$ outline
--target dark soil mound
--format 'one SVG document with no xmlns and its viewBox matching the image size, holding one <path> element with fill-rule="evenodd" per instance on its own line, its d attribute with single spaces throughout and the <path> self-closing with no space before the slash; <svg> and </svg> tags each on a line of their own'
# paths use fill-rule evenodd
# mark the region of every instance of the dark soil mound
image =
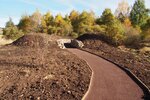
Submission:
<svg viewBox="0 0 150 100">
<path fill-rule="evenodd" d="M 100 39 L 101 38 L 100 35 L 92 34 L 84 34 L 76 39 L 81 40 L 83 41 L 84 40 L 90 39 L 88 40 L 96 39 Z"/>
<path fill-rule="evenodd" d="M 77 38 L 79 40 L 83 42 L 84 44 L 84 48 L 97 49 L 101 49 L 101 51 L 104 47 L 106 49 L 112 47 L 110 48 L 114 49 L 114 47 L 110 45 L 109 46 L 106 42 L 102 41 L 105 39 L 100 35 L 92 34 L 85 34 Z"/>
<path fill-rule="evenodd" d="M 34 47 L 38 47 L 42 48 L 46 46 L 48 41 L 46 40 L 48 39 L 44 38 L 45 37 L 39 34 L 40 33 L 35 34 L 31 33 L 33 34 L 29 34 L 25 35 L 14 42 L 13 43 L 14 45 L 19 46 L 23 46 Z"/>
<path fill-rule="evenodd" d="M 83 41 L 88 40 L 92 40 L 96 41 L 97 40 L 101 40 L 101 42 L 106 43 L 107 43 L 108 46 L 108 44 L 114 46 L 118 46 L 110 40 L 112 40 L 112 39 L 108 37 L 103 34 L 95 34 L 91 33 L 89 34 L 84 34 L 76 39 L 79 39 L 77 40 Z M 94 46 L 96 45 L 98 44 L 94 44 Z M 100 41 L 95 42 L 97 43 Z"/>
<path fill-rule="evenodd" d="M 148 54 L 143 54 L 135 50 L 123 47 L 114 47 L 110 45 L 109 45 L 105 42 L 103 42 L 103 41 L 99 35 L 91 34 L 86 34 L 78 38 L 80 40 L 84 43 L 84 47 L 83 49 L 91 52 L 101 56 L 118 64 L 121 66 L 129 69 L 139 78 L 150 88 L 150 55 Z"/>
<path fill-rule="evenodd" d="M 8 45 L 0 48 L 0 100 L 81 100 L 84 95 L 88 89 L 89 83 L 90 83 L 91 71 L 86 62 L 71 53 L 66 50 L 63 50 L 56 47 L 56 45 L 53 40 L 56 40 L 55 36 L 53 37 L 48 37 L 49 35 L 42 36 L 38 34 L 39 35 L 35 35 L 29 34 L 30 35 L 26 35 L 13 43 L 13 45 Z M 47 43 L 48 41 L 48 46 L 46 43 L 46 48 L 42 49 L 43 45 L 45 45 L 45 39 Z M 39 48 L 32 48 L 34 47 L 41 47 Z M 22 45 L 24 46 L 26 47 L 22 47 Z"/>
</svg>

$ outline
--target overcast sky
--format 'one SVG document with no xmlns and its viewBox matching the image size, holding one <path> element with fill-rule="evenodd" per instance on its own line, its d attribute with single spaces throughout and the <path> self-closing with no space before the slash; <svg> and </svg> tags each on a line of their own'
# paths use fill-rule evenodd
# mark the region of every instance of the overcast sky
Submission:
<svg viewBox="0 0 150 100">
<path fill-rule="evenodd" d="M 96 16 L 100 16 L 102 12 L 105 8 L 111 8 L 113 12 L 114 12 L 117 7 L 118 3 L 122 1 L 123 0 L 0 0 L 0 27 L 4 27 L 6 22 L 8 21 L 9 17 L 11 17 L 12 18 L 14 23 L 17 24 L 21 16 L 21 15 L 26 14 L 32 14 L 36 9 L 40 10 L 42 14 L 43 14 L 48 11 L 49 11 L 54 15 L 60 13 L 63 15 L 67 14 L 73 9 L 81 12 L 81 11 L 85 10 L 89 11 L 91 10 L 95 12 Z M 150 0 L 145 0 L 146 6 L 148 8 L 150 8 Z M 132 4 L 136 1 L 134 0 L 125 0 L 128 1 L 129 5 L 134 5 Z"/>
</svg>

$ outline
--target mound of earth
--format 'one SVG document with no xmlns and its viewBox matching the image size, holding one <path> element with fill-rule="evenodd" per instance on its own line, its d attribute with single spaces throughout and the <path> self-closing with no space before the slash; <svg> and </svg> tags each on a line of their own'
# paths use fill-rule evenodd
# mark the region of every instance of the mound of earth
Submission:
<svg viewBox="0 0 150 100">
<path fill-rule="evenodd" d="M 20 46 L 32 47 L 37 48 L 41 48 L 49 46 L 47 45 L 50 44 L 51 41 L 51 45 L 53 41 L 55 41 L 61 37 L 59 37 L 54 35 L 50 35 L 52 36 L 42 33 L 30 33 L 28 34 L 27 34 L 17 40 L 12 43 L 13 45 Z"/>
<path fill-rule="evenodd" d="M 90 83 L 91 71 L 89 67 L 86 62 L 78 58 L 78 57 L 66 50 L 59 49 L 57 46 L 55 39 L 51 39 L 55 37 L 52 37 L 48 38 L 49 36 L 48 34 L 45 38 L 43 35 L 31 35 L 31 34 L 20 38 L 20 39 L 16 41 L 11 45 L 4 46 L 0 48 L 0 100 L 55 100 L 81 100 L 84 95 L 88 89 L 89 83 Z M 43 43 L 47 42 L 47 44 L 46 45 Z M 39 48 L 34 48 L 36 47 L 41 47 Z M 45 46 L 43 49 L 43 45 Z"/>
<path fill-rule="evenodd" d="M 86 34 L 78 38 L 80 40 L 84 43 L 84 47 L 83 49 L 96 54 L 114 62 L 121 66 L 129 69 L 139 78 L 150 88 L 150 54 L 148 53 L 144 54 L 132 49 L 130 49 L 123 47 L 114 47 L 111 45 L 109 45 L 103 41 L 102 42 L 103 38 L 99 35 L 93 34 Z"/>
</svg>

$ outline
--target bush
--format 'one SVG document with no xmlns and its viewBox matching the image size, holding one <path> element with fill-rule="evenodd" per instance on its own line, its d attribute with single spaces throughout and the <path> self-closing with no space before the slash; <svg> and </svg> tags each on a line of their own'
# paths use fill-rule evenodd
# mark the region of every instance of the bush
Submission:
<svg viewBox="0 0 150 100">
<path fill-rule="evenodd" d="M 128 27 L 128 29 L 126 26 L 125 30 L 126 30 L 125 34 L 125 38 L 124 42 L 126 46 L 138 47 L 141 40 L 140 32 L 139 29 L 136 29 L 132 27 Z"/>
<path fill-rule="evenodd" d="M 72 32 L 70 35 L 71 37 L 76 38 L 78 37 L 78 33 Z"/>
<path fill-rule="evenodd" d="M 141 33 L 142 39 L 146 42 L 150 42 L 150 18 L 146 21 L 148 22 L 144 25 L 143 26 L 142 28 L 143 32 Z"/>
<path fill-rule="evenodd" d="M 106 31 L 106 33 L 105 33 L 109 40 L 109 43 L 114 45 L 117 46 L 122 44 L 124 39 L 124 29 L 121 23 L 117 20 L 112 24 L 107 26 Z"/>
<path fill-rule="evenodd" d="M 94 33 L 104 33 L 105 31 L 106 26 L 104 25 L 99 26 L 101 25 L 95 25 L 91 27 L 93 28 L 92 29 Z"/>
<path fill-rule="evenodd" d="M 141 36 L 142 36 L 143 41 L 148 42 L 150 43 L 150 28 L 142 32 Z"/>
<path fill-rule="evenodd" d="M 19 38 L 25 34 L 15 26 L 11 26 L 13 27 L 8 27 L 4 28 L 3 33 L 3 34 L 6 39 L 10 39 L 14 40 Z"/>
</svg>

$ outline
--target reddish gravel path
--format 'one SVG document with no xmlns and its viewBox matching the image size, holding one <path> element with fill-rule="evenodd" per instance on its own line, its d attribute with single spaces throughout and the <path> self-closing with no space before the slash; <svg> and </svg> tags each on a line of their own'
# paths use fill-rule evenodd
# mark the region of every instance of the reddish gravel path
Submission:
<svg viewBox="0 0 150 100">
<path fill-rule="evenodd" d="M 91 83 L 88 91 L 84 97 L 83 100 L 141 100 L 144 94 L 142 90 L 127 74 L 115 65 L 97 56 L 91 54 L 84 51 L 83 51 L 76 49 L 67 49 L 70 51 L 87 62 L 91 68 L 93 72 L 92 78 L 91 79 Z"/>
</svg>

